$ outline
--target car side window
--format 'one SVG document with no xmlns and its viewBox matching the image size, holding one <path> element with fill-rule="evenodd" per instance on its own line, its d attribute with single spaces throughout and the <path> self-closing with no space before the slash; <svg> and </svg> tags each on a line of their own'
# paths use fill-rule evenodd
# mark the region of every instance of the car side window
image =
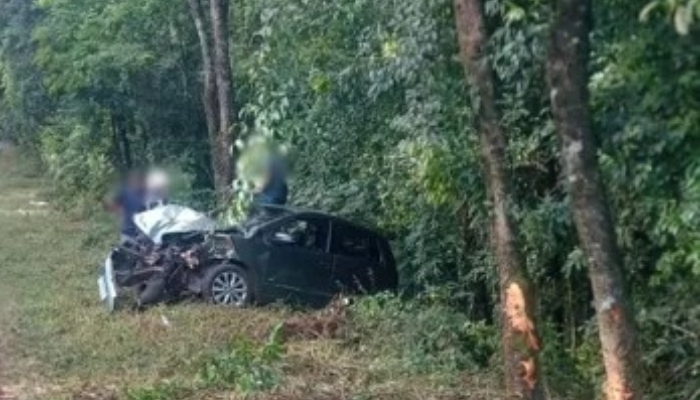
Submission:
<svg viewBox="0 0 700 400">
<path fill-rule="evenodd" d="M 325 251 L 327 234 L 325 227 L 323 222 L 310 219 L 296 218 L 282 224 L 272 231 L 272 236 L 273 240 L 281 244 L 285 244 L 296 247 L 319 251 Z"/>
<path fill-rule="evenodd" d="M 333 226 L 332 245 L 332 253 L 354 258 L 361 258 L 375 260 L 379 259 L 379 252 L 375 238 L 372 235 L 345 225 L 334 222 Z"/>
</svg>

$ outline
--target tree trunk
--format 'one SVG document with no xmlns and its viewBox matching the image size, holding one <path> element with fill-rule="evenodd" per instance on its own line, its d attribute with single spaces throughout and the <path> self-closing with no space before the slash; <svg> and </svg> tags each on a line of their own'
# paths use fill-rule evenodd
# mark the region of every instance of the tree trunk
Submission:
<svg viewBox="0 0 700 400">
<path fill-rule="evenodd" d="M 547 66 L 547 76 L 555 125 L 561 142 L 561 155 L 580 243 L 586 256 L 594 297 L 606 375 L 605 393 L 608 400 L 633 400 L 641 398 L 637 377 L 638 353 L 633 313 L 625 293 L 622 275 L 622 261 L 617 244 L 611 216 L 599 175 L 599 168 L 588 106 L 588 88 L 587 63 L 589 55 L 589 35 L 591 27 L 591 0 L 558 0 L 554 23 L 551 30 Z"/>
<path fill-rule="evenodd" d="M 502 326 L 502 340 L 506 377 L 506 385 L 509 396 L 525 399 L 544 399 L 540 375 L 538 355 L 541 348 L 537 334 L 534 315 L 534 299 L 516 243 L 516 232 L 509 210 L 511 192 L 509 178 L 506 173 L 506 139 L 501 129 L 494 99 L 493 71 L 484 52 L 488 39 L 485 33 L 483 7 L 480 0 L 454 0 L 457 32 L 463 66 L 473 94 L 476 116 L 476 128 L 480 135 L 484 169 L 489 199 L 492 203 L 491 244 L 499 272 L 500 306 L 500 315 Z"/>
<path fill-rule="evenodd" d="M 218 193 L 226 199 L 228 193 L 228 189 L 232 182 L 233 175 L 231 147 L 234 128 L 232 114 L 233 116 L 231 69 L 229 54 L 228 20 L 229 6 L 229 0 L 210 0 L 211 17 L 214 51 L 214 68 L 215 72 L 219 111 L 219 121 L 217 141 L 217 153 L 215 157 L 215 182 Z"/>
<path fill-rule="evenodd" d="M 121 168 L 123 172 L 129 171 L 133 166 L 130 142 L 128 137 L 126 119 L 122 116 L 118 114 L 117 115 L 113 114 L 111 118 L 114 135 L 119 152 Z"/>
<path fill-rule="evenodd" d="M 114 164 L 118 165 L 119 171 L 121 174 L 125 175 L 127 171 L 124 162 L 124 158 L 122 148 L 120 141 L 119 134 L 116 121 L 116 117 L 112 113 L 110 116 L 110 122 L 112 134 L 112 145 L 114 156 Z"/>
<path fill-rule="evenodd" d="M 210 146 L 212 165 L 212 170 L 214 174 L 215 189 L 220 190 L 219 181 L 222 179 L 217 179 L 218 164 L 219 154 L 217 137 L 219 132 L 218 113 L 218 100 L 216 84 L 216 75 L 214 71 L 211 49 L 210 40 L 205 18 L 200 0 L 188 0 L 190 9 L 198 36 L 202 58 L 202 66 L 203 86 L 202 101 L 204 108 Z"/>
</svg>

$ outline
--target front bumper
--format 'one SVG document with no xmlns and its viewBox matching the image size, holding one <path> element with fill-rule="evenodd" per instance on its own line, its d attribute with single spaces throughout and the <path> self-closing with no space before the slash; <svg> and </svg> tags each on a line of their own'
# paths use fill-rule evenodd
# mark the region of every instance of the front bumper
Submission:
<svg viewBox="0 0 700 400">
<path fill-rule="evenodd" d="M 101 271 L 101 273 L 97 281 L 99 291 L 100 299 L 103 303 L 109 312 L 114 311 L 117 294 L 116 286 L 114 276 L 114 272 L 111 255 L 106 259 Z"/>
</svg>

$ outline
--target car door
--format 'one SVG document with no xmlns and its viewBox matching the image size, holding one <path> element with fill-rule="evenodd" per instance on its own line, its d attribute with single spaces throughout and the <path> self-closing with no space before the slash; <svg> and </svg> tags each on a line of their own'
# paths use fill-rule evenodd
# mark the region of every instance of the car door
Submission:
<svg viewBox="0 0 700 400">
<path fill-rule="evenodd" d="M 332 221 L 331 249 L 334 259 L 333 282 L 336 290 L 348 293 L 372 293 L 376 287 L 374 274 L 380 262 L 379 250 L 375 235 L 365 229 L 361 229 L 340 221 Z"/>
<path fill-rule="evenodd" d="M 329 226 L 329 220 L 311 216 L 293 216 L 269 227 L 264 233 L 263 240 L 269 250 L 269 256 L 265 263 L 263 277 L 266 286 L 274 291 L 273 297 L 280 299 L 295 300 L 313 303 L 326 300 L 332 296 L 332 284 L 333 256 L 328 252 Z"/>
</svg>

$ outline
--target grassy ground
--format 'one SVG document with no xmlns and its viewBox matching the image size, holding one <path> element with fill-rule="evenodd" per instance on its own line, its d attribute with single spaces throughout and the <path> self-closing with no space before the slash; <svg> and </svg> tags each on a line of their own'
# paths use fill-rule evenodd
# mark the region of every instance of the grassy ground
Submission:
<svg viewBox="0 0 700 400">
<path fill-rule="evenodd" d="M 304 319 L 303 315 L 279 308 L 239 310 L 225 310 L 194 303 L 155 308 L 143 313 L 123 312 L 108 316 L 98 303 L 95 283 L 97 267 L 105 255 L 114 236 L 108 223 L 71 216 L 54 210 L 40 189 L 46 185 L 19 156 L 0 153 L 0 389 L 0 399 L 118 399 L 141 400 L 186 399 L 233 399 L 243 397 L 239 387 L 221 382 L 223 378 L 212 377 L 208 385 L 197 379 L 218 354 L 231 354 L 231 344 L 244 337 L 259 342 L 275 326 L 284 321 Z M 497 397 L 490 379 L 480 375 L 455 375 L 447 379 L 430 375 L 395 373 L 383 367 L 382 356 L 363 349 L 361 336 L 348 335 L 343 337 L 299 338 L 287 340 L 282 358 L 269 367 L 279 376 L 270 389 L 255 397 L 274 399 L 493 399 Z M 237 352 L 213 369 L 215 375 L 233 371 L 238 378 L 255 377 L 259 370 L 244 363 L 245 356 L 256 362 L 257 358 Z"/>
</svg>

